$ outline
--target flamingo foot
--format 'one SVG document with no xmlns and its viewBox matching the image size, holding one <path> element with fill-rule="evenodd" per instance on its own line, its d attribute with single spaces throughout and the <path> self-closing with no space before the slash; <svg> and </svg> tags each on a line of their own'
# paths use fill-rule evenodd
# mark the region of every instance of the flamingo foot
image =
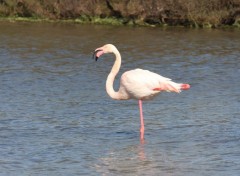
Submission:
<svg viewBox="0 0 240 176">
<path fill-rule="evenodd" d="M 141 127 L 140 130 L 140 138 L 143 139 L 144 139 L 144 130 L 145 132 L 144 127 Z"/>
<path fill-rule="evenodd" d="M 144 127 L 141 127 L 140 130 L 140 140 L 141 144 L 144 144 Z"/>
</svg>

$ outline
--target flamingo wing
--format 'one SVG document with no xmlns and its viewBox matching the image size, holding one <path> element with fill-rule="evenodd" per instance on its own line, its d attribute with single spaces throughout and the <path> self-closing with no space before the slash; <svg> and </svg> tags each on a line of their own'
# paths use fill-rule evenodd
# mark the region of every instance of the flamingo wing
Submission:
<svg viewBox="0 0 240 176">
<path fill-rule="evenodd" d="M 145 100 L 146 99 L 151 99 L 156 96 L 156 95 L 162 91 L 176 91 L 175 88 L 171 88 L 173 87 L 171 79 L 162 76 L 147 70 L 137 69 L 133 70 L 131 70 L 124 73 L 121 78 L 120 90 L 125 92 L 126 93 L 127 93 L 130 98 L 141 99 Z"/>
</svg>

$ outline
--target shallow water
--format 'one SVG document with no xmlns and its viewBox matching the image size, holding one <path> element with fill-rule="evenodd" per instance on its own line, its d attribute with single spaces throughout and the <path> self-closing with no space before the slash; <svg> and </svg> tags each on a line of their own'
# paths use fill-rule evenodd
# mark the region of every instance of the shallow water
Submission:
<svg viewBox="0 0 240 176">
<path fill-rule="evenodd" d="M 239 92 L 240 58 L 240 31 L 231 29 L 223 30 L 199 30 L 176 28 L 167 29 L 100 26 L 69 24 L 25 23 L 9 23 L 1 22 L 0 27 L 0 135 L 0 175 L 175 175 L 179 176 L 194 175 L 240 175 L 240 169 L 240 96 Z M 106 43 L 114 43 L 120 51 L 123 59 L 121 72 L 138 67 L 156 72 L 177 82 L 185 82 L 191 84 L 191 89 L 180 94 L 168 93 L 163 93 L 152 101 L 144 102 L 145 128 L 145 143 L 140 143 L 139 138 L 139 119 L 138 104 L 135 100 L 123 101 L 110 100 L 105 91 L 105 81 L 114 60 L 111 55 L 105 56 L 95 62 L 92 58 L 92 50 Z M 117 90 L 119 77 L 118 77 L 115 84 Z"/>
</svg>

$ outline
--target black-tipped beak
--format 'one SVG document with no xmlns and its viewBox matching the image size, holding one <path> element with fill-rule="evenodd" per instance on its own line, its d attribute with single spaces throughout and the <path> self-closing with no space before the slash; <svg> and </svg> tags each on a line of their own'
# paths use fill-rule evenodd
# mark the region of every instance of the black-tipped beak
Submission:
<svg viewBox="0 0 240 176">
<path fill-rule="evenodd" d="M 98 52 L 102 50 L 97 50 L 95 52 L 94 50 L 93 56 L 93 60 L 94 58 L 96 62 L 97 61 L 99 57 L 97 55 Z"/>
</svg>

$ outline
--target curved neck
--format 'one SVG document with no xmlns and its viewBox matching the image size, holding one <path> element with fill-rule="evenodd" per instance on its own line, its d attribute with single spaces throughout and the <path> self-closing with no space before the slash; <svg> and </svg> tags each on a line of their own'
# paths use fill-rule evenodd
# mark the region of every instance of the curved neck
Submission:
<svg viewBox="0 0 240 176">
<path fill-rule="evenodd" d="M 109 96 L 114 99 L 121 99 L 119 92 L 116 92 L 113 88 L 113 84 L 116 76 L 120 69 L 121 65 L 121 56 L 118 50 L 117 49 L 112 52 L 115 54 L 115 61 L 110 73 L 109 74 L 107 78 L 106 85 L 106 90 Z"/>
</svg>

